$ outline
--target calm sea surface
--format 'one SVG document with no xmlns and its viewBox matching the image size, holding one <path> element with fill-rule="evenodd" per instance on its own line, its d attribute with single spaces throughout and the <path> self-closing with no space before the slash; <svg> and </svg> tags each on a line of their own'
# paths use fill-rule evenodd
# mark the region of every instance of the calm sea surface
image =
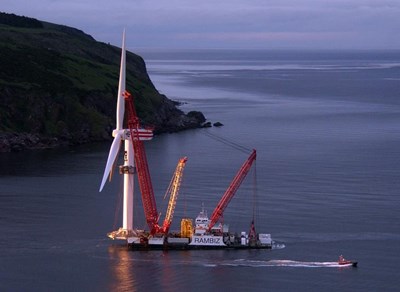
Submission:
<svg viewBox="0 0 400 292">
<path fill-rule="evenodd" d="M 46 151 L 0 154 L 0 291 L 220 291 L 224 289 L 234 291 L 399 291 L 400 226 L 400 52 L 322 52 L 216 51 L 197 51 L 143 52 L 151 78 L 160 92 L 175 100 L 183 102 L 182 111 L 201 110 L 210 122 L 222 122 L 224 126 L 159 136 L 145 144 L 159 210 L 165 213 L 167 203 L 162 199 L 179 157 L 189 156 L 172 228 L 177 230 L 182 216 L 196 217 L 203 204 L 210 214 L 248 154 L 210 137 L 215 136 L 258 151 L 256 165 L 224 213 L 224 222 L 229 223 L 232 231 L 248 231 L 254 209 L 257 232 L 271 233 L 277 244 L 273 250 L 231 251 L 134 252 L 106 238 L 106 233 L 121 225 L 118 203 L 123 184 L 117 174 L 101 194 L 98 190 L 108 153 L 109 143 Z M 329 266 L 340 255 L 359 261 L 359 268 L 339 268 Z M 135 203 L 138 207 L 135 225 L 145 228 L 139 195 L 135 195 Z"/>
</svg>

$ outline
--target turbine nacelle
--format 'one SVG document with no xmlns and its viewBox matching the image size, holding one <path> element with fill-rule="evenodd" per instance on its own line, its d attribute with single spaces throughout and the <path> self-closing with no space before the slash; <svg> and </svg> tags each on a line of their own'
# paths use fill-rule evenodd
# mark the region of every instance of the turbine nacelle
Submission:
<svg viewBox="0 0 400 292">
<path fill-rule="evenodd" d="M 130 130 L 125 129 L 119 130 L 115 129 L 112 134 L 114 138 L 112 145 L 111 145 L 105 169 L 99 192 L 101 192 L 114 165 L 119 152 L 120 146 L 122 140 L 131 140 L 131 134 Z M 140 140 L 151 140 L 153 137 L 153 133 L 152 129 L 137 129 L 135 134 L 136 137 L 139 137 Z"/>
<path fill-rule="evenodd" d="M 136 138 L 138 134 L 139 139 L 142 140 L 151 140 L 153 137 L 153 130 L 151 129 L 145 129 L 139 128 L 141 129 L 134 130 Z M 112 136 L 115 137 L 121 137 L 122 140 L 127 140 L 131 139 L 131 134 L 129 129 L 122 129 L 120 130 L 114 129 L 112 133 Z"/>
</svg>

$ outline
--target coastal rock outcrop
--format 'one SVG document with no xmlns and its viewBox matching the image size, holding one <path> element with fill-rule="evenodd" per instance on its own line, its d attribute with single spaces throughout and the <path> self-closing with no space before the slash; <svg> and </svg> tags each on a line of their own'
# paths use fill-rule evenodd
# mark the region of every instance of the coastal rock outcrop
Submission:
<svg viewBox="0 0 400 292">
<path fill-rule="evenodd" d="M 115 112 L 121 50 L 117 47 L 96 41 L 94 38 L 75 28 L 50 23 L 30 18 L 0 12 L 0 152 L 52 147 L 65 144 L 73 145 L 111 139 L 110 133 L 115 126 Z M 127 89 L 135 98 L 135 105 L 142 124 L 154 126 L 156 134 L 179 131 L 201 127 L 205 120 L 204 115 L 198 112 L 185 113 L 179 109 L 179 104 L 159 93 L 148 76 L 145 61 L 139 56 L 127 51 Z"/>
</svg>

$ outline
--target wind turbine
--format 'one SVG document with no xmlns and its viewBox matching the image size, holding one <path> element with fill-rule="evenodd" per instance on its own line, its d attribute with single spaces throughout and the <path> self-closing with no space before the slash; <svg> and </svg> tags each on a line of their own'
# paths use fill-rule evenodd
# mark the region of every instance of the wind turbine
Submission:
<svg viewBox="0 0 400 292">
<path fill-rule="evenodd" d="M 112 135 L 114 139 L 111 146 L 99 192 L 101 192 L 107 180 L 107 177 L 112 173 L 112 169 L 116 161 L 122 140 L 124 143 L 124 164 L 119 167 L 119 172 L 123 177 L 124 183 L 123 198 L 123 224 L 121 228 L 108 234 L 109 237 L 113 239 L 128 239 L 136 234 L 133 228 L 133 203 L 134 181 L 135 168 L 134 165 L 134 153 L 130 130 L 123 127 L 125 108 L 125 101 L 124 97 L 126 78 L 126 57 L 125 34 L 125 30 L 123 30 L 120 71 L 117 101 L 116 116 L 116 129 L 113 130 Z M 151 130 L 145 129 L 139 129 L 139 140 L 151 140 L 153 135 Z"/>
</svg>

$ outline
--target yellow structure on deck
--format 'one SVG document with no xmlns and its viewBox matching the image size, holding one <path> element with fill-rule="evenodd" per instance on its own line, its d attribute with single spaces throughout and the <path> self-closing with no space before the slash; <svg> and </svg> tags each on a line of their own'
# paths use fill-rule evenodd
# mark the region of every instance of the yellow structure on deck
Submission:
<svg viewBox="0 0 400 292">
<path fill-rule="evenodd" d="M 184 238 L 191 238 L 193 234 L 193 223 L 192 219 L 188 218 L 183 218 L 181 221 L 181 237 Z"/>
</svg>

